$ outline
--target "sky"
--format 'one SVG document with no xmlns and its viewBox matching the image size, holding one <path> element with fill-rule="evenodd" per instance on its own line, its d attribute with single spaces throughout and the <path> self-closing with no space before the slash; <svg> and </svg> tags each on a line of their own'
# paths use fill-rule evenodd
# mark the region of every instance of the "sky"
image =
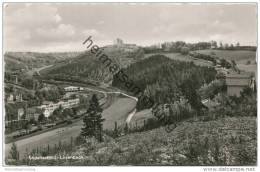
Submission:
<svg viewBox="0 0 260 172">
<path fill-rule="evenodd" d="M 97 3 L 4 3 L 3 34 L 4 51 L 33 51 L 46 52 L 69 51 L 82 51 L 87 48 L 82 44 L 88 36 L 92 36 L 93 43 L 99 46 L 112 44 L 116 38 L 121 38 L 126 43 L 132 43 L 144 46 L 165 42 L 176 41 L 183 41 L 193 43 L 214 40 L 218 42 L 235 44 L 238 42 L 242 45 L 257 45 L 257 7 L 255 3 L 247 4 L 217 4 L 211 3 L 197 4 L 173 4 L 165 3 L 127 4 L 111 3 L 107 4 Z"/>
</svg>

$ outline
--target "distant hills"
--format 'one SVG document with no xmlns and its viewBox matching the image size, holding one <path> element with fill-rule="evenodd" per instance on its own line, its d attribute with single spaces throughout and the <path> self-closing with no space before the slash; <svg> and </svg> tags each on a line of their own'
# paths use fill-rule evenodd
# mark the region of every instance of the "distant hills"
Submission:
<svg viewBox="0 0 260 172">
<path fill-rule="evenodd" d="M 8 71 L 14 71 L 29 70 L 33 68 L 37 68 L 52 64 L 59 62 L 76 57 L 83 52 L 66 52 L 48 53 L 28 52 L 7 52 L 4 54 L 5 70 Z"/>
</svg>

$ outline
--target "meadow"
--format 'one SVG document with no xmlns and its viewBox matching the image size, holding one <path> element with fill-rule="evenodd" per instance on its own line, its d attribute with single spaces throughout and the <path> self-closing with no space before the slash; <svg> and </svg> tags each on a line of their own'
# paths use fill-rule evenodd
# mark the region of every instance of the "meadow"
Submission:
<svg viewBox="0 0 260 172">
<path fill-rule="evenodd" d="M 201 50 L 195 51 L 201 53 L 201 54 L 205 54 L 215 56 L 222 58 L 223 58 L 230 61 L 232 60 L 236 61 L 237 64 L 245 64 L 249 61 L 252 61 L 249 63 L 254 64 L 256 61 L 256 53 L 255 51 L 239 50 L 212 50 L 208 49 L 210 50 Z"/>
<path fill-rule="evenodd" d="M 211 62 L 201 59 L 197 59 L 192 57 L 188 55 L 183 55 L 179 53 L 153 53 L 151 54 L 145 54 L 145 58 L 147 58 L 153 55 L 159 54 L 164 55 L 169 58 L 173 60 L 176 60 L 188 62 L 194 62 L 195 65 L 204 66 L 211 66 L 212 64 Z"/>
<path fill-rule="evenodd" d="M 257 68 L 257 62 L 256 53 L 255 51 L 239 50 L 198 50 L 197 52 L 204 54 L 210 55 L 214 57 L 214 56 L 225 59 L 229 61 L 234 60 L 240 70 L 248 72 L 255 72 L 256 74 Z"/>
</svg>

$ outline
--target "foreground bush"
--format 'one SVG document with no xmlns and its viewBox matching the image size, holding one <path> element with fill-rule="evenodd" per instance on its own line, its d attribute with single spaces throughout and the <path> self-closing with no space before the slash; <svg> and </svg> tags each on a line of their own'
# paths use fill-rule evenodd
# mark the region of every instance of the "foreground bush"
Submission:
<svg viewBox="0 0 260 172">
<path fill-rule="evenodd" d="M 257 148 L 256 135 L 256 117 L 230 117 L 228 118 L 223 118 L 213 121 L 204 122 L 191 120 L 179 123 L 177 127 L 172 132 L 166 132 L 164 127 L 144 132 L 131 134 L 115 139 L 108 137 L 104 137 L 104 142 L 100 143 L 94 139 L 87 139 L 84 143 L 77 147 L 71 152 L 64 152 L 70 155 L 78 155 L 83 156 L 83 159 L 77 160 L 31 160 L 29 163 L 21 160 L 15 163 L 21 164 L 36 165 L 82 165 L 86 166 L 93 165 L 242 165 L 256 165 L 256 152 Z"/>
</svg>

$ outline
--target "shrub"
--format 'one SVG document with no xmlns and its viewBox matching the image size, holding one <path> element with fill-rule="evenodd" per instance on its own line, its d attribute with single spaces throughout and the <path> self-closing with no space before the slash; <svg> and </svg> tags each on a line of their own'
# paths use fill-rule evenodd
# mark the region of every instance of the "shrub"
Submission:
<svg viewBox="0 0 260 172">
<path fill-rule="evenodd" d="M 84 137 L 80 135 L 81 136 L 76 137 L 75 142 L 76 147 L 77 146 L 82 144 L 86 142 L 85 141 Z"/>
<path fill-rule="evenodd" d="M 180 51 L 181 53 L 181 54 L 185 55 L 189 54 L 189 48 L 184 46 L 185 47 L 182 47 Z"/>
</svg>

